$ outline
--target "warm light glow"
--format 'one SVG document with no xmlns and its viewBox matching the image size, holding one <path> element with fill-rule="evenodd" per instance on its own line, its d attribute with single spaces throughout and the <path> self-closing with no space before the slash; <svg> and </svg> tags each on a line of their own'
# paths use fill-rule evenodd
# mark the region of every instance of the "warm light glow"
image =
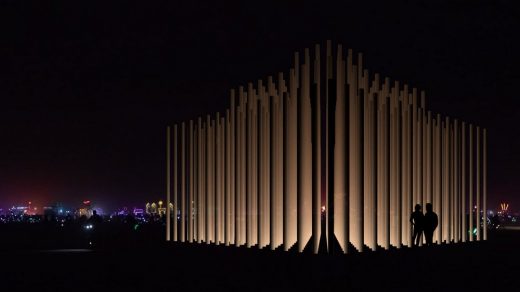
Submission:
<svg viewBox="0 0 520 292">
<path fill-rule="evenodd" d="M 321 232 L 325 231 L 327 247 L 333 247 L 332 253 L 345 253 L 413 246 L 411 232 L 414 227 L 409 221 L 415 204 L 431 207 L 432 217 L 438 221 L 438 228 L 427 239 L 428 243 L 478 241 L 487 239 L 487 221 L 476 215 L 487 212 L 486 130 L 464 122 L 427 111 L 424 91 L 368 72 L 363 66 L 362 54 L 355 55 L 339 46 L 334 55 L 331 43 L 327 41 L 327 49 L 320 51 L 319 45 L 311 55 L 308 49 L 294 55 L 294 65 L 287 76 L 281 73 L 276 79 L 270 78 L 231 91 L 231 105 L 224 115 L 199 117 L 197 127 L 193 129 L 193 120 L 174 125 L 173 144 L 173 176 L 167 175 L 167 190 L 171 189 L 169 179 L 173 178 L 176 221 L 167 221 L 167 233 L 173 231 L 173 241 L 199 242 L 276 249 L 282 244 L 285 251 L 293 248 L 301 253 L 308 245 L 316 254 L 320 246 Z M 323 107 L 320 94 L 330 80 L 337 85 L 333 93 L 335 103 Z M 163 215 L 162 201 L 147 207 L 147 213 Z M 323 217 L 327 224 L 325 229 L 320 228 Z M 326 127 L 321 127 L 321 121 L 327 121 Z M 504 203 L 501 210 L 507 210 L 508 205 Z M 469 210 L 471 220 L 465 218 Z M 469 230 L 469 240 L 464 230 Z"/>
</svg>

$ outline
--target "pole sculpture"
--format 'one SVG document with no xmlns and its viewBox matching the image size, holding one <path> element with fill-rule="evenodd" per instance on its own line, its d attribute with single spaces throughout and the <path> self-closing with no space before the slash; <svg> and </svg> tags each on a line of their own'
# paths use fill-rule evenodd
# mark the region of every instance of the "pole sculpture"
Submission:
<svg viewBox="0 0 520 292">
<path fill-rule="evenodd" d="M 319 252 L 321 238 L 325 238 L 327 251 L 346 253 L 411 246 L 411 226 L 409 218 L 415 204 L 432 203 L 434 211 L 439 215 L 439 226 L 434 235 L 436 243 L 487 240 L 487 130 L 473 125 L 426 111 L 425 92 L 369 72 L 363 65 L 363 55 L 355 55 L 340 45 L 334 50 L 329 40 L 323 53 L 317 44 L 311 60 L 311 50 L 305 49 L 302 57 L 295 52 L 293 65 L 286 80 L 283 73 L 230 91 L 231 107 L 223 112 L 174 125 L 172 138 L 169 126 L 166 133 L 167 189 L 166 240 L 217 244 L 288 250 Z M 323 217 L 321 206 L 328 206 Z M 173 201 L 173 215 L 169 207 Z M 173 158 L 170 152 L 173 142 Z M 170 192 L 173 186 L 173 199 Z"/>
</svg>

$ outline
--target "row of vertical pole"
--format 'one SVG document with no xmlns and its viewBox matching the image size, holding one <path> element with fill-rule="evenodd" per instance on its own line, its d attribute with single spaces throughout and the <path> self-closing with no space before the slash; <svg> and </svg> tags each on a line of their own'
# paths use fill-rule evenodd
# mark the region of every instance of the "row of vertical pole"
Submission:
<svg viewBox="0 0 520 292">
<path fill-rule="evenodd" d="M 344 51 L 341 44 L 334 50 L 329 40 L 323 54 L 317 44 L 312 61 L 310 50 L 305 48 L 302 58 L 297 52 L 287 81 L 283 73 L 268 78 L 231 91 L 231 106 L 224 113 L 179 123 L 167 129 L 167 203 L 173 202 L 173 212 L 167 214 L 167 240 L 231 245 L 263 248 L 318 252 L 323 230 L 328 251 L 346 253 L 352 248 L 358 251 L 395 247 L 411 246 L 411 231 L 410 216 L 415 205 L 431 203 L 440 220 L 434 238 L 438 243 L 480 240 L 487 238 L 486 202 L 487 172 L 487 137 L 485 129 L 426 111 L 424 92 L 376 74 L 372 75 L 363 66 L 362 53 L 355 58 L 351 50 Z"/>
</svg>

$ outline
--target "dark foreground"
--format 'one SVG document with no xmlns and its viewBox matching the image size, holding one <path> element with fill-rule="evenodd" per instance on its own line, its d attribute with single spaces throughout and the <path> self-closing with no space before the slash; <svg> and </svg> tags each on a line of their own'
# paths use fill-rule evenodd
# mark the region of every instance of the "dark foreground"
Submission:
<svg viewBox="0 0 520 292">
<path fill-rule="evenodd" d="M 408 249 L 338 256 L 311 255 L 198 245 L 150 244 L 129 248 L 92 251 L 86 250 L 0 250 L 1 263 L 0 274 L 0 291 L 121 291 L 249 291 L 253 290 L 268 291 L 336 291 L 476 291 L 509 288 L 516 292 L 520 284 L 520 231 L 499 231 L 487 242 L 448 245 L 429 248 Z"/>
</svg>

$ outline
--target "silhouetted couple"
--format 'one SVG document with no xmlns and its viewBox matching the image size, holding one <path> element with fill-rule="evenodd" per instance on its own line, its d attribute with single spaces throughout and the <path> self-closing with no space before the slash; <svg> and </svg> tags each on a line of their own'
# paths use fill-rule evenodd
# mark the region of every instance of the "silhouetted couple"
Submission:
<svg viewBox="0 0 520 292">
<path fill-rule="evenodd" d="M 423 231 L 425 236 L 427 246 L 433 245 L 433 234 L 438 225 L 438 218 L 437 213 L 433 212 L 433 208 L 431 203 L 426 203 L 426 212 L 427 213 L 423 214 L 421 205 L 417 204 L 415 207 L 415 211 L 411 214 L 410 221 L 412 223 L 413 227 L 412 246 L 418 246 L 421 239 Z"/>
</svg>

